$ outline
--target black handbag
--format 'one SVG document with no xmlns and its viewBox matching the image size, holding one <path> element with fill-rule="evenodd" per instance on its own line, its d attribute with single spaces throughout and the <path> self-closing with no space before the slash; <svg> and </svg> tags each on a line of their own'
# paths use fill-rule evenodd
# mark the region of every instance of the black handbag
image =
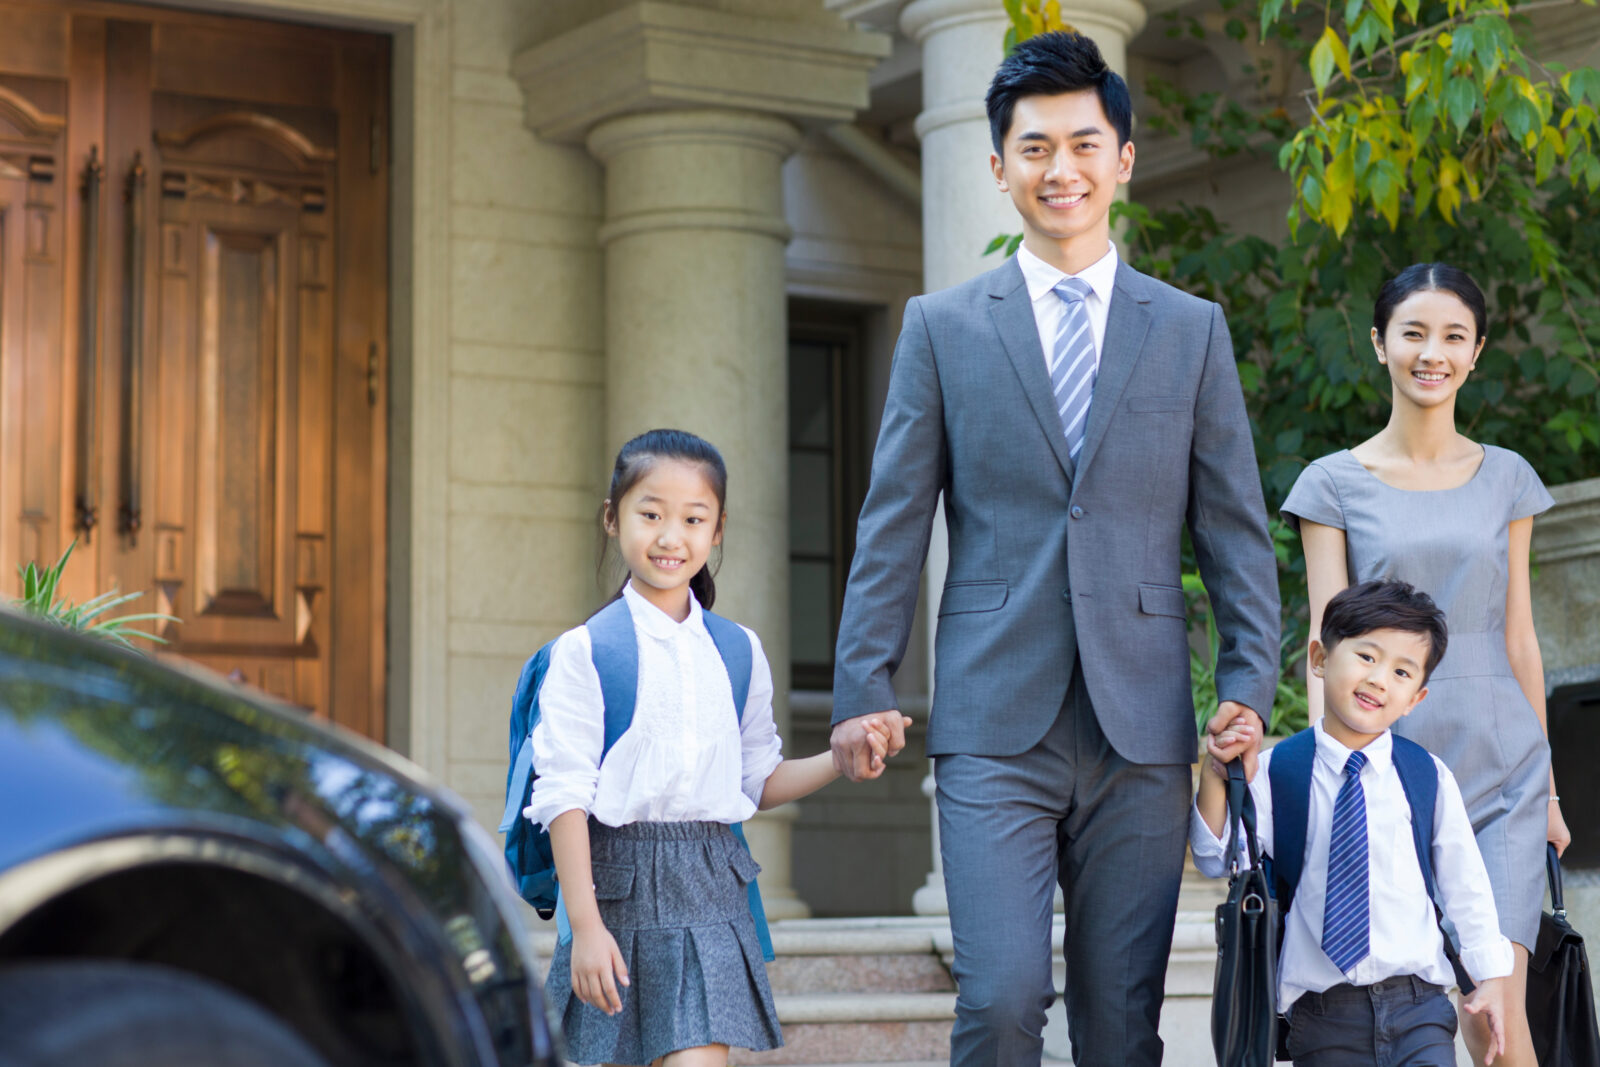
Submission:
<svg viewBox="0 0 1600 1067">
<path fill-rule="evenodd" d="M 1228 851 L 1230 878 L 1227 900 L 1217 907 L 1215 931 L 1218 949 L 1212 1006 L 1212 1039 L 1218 1067 L 1273 1067 L 1277 1045 L 1277 971 L 1279 926 L 1277 909 L 1257 841 L 1255 807 L 1249 796 L 1240 759 L 1228 763 Z M 1249 863 L 1241 868 L 1238 835 L 1242 822 Z"/>
<path fill-rule="evenodd" d="M 1530 956 L 1527 983 L 1527 1013 L 1538 1063 L 1543 1067 L 1594 1067 L 1600 1063 L 1600 1031 L 1597 1026 L 1592 986 L 1583 938 L 1568 923 L 1565 912 L 1559 859 L 1555 846 L 1547 844 L 1547 870 L 1553 911 L 1542 915 L 1536 945 Z"/>
</svg>

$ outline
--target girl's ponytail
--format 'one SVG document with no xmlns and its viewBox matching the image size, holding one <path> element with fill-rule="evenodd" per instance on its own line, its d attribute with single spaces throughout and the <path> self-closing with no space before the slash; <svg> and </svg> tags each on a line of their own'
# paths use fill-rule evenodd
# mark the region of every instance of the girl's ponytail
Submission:
<svg viewBox="0 0 1600 1067">
<path fill-rule="evenodd" d="M 726 465 L 719 451 L 705 439 L 685 431 L 669 429 L 653 429 L 637 436 L 623 445 L 616 458 L 606 500 L 610 503 L 601 507 L 601 567 L 604 568 L 605 526 L 608 508 L 613 511 L 627 493 L 650 469 L 657 460 L 669 459 L 700 465 L 717 499 L 719 525 L 724 518 L 727 476 Z M 714 565 L 709 559 L 707 564 L 689 580 L 690 589 L 703 608 L 710 609 L 715 601 Z M 620 596 L 627 581 L 626 577 L 616 596 Z"/>
</svg>

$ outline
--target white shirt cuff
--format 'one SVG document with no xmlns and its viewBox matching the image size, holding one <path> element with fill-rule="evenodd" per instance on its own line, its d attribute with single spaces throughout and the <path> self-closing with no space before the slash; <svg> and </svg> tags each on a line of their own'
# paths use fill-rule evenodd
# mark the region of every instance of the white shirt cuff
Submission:
<svg viewBox="0 0 1600 1067">
<path fill-rule="evenodd" d="M 1462 964 L 1475 982 L 1511 976 L 1514 966 L 1514 954 L 1511 942 L 1503 934 L 1494 943 L 1469 949 L 1464 947 L 1461 953 Z"/>
</svg>

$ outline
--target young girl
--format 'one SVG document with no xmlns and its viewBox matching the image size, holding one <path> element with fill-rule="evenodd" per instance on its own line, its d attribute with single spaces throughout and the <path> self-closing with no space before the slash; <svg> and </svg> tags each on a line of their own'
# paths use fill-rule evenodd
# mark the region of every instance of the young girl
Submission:
<svg viewBox="0 0 1600 1067">
<path fill-rule="evenodd" d="M 572 940 L 555 951 L 546 994 L 562 1021 L 572 1062 L 699 1067 L 725 1064 L 729 1045 L 764 1051 L 783 1044 L 746 891 L 759 869 L 728 828 L 753 814 L 808 795 L 838 777 L 829 752 L 803 760 L 783 760 L 772 714 L 773 683 L 760 642 L 749 630 L 753 662 L 744 715 L 736 713 L 729 675 L 702 617 L 716 595 L 708 559 L 723 537 L 726 470 L 719 452 L 705 440 L 682 431 L 654 430 L 628 441 L 617 457 L 601 519 L 606 537 L 615 541 L 629 575 L 619 595 L 627 601 L 638 643 L 637 703 L 632 723 L 603 757 L 603 697 L 586 627 L 571 629 L 556 641 L 540 695 L 541 718 L 532 735 L 538 776 L 526 815 L 549 829 Z M 881 774 L 889 730 L 873 724 L 873 777 Z"/>
<path fill-rule="evenodd" d="M 1467 439 L 1455 426 L 1455 395 L 1476 369 L 1486 340 L 1487 308 L 1482 291 L 1467 273 L 1440 262 L 1412 265 L 1384 284 L 1376 302 L 1371 338 L 1378 363 L 1386 368 L 1393 395 L 1388 426 L 1354 448 L 1317 459 L 1299 477 L 1281 510 L 1301 530 L 1314 635 L 1332 595 L 1354 583 L 1380 577 L 1398 578 L 1430 593 L 1449 618 L 1449 650 L 1432 675 L 1428 699 L 1393 728 L 1443 759 L 1460 785 L 1494 892 L 1502 931 L 1515 945 L 1515 969 L 1510 985 L 1503 1064 L 1534 1067 L 1534 1054 L 1524 1004 L 1529 950 L 1536 942 L 1543 894 L 1545 840 L 1563 849 L 1571 839 L 1559 807 L 1545 733 L 1544 678 L 1531 607 L 1529 554 L 1533 517 L 1554 504 L 1531 465 L 1515 452 Z M 1462 1013 L 1461 1026 L 1475 1060 L 1483 1061 L 1491 1038 L 1483 1018 Z M 1321 679 L 1308 678 L 1313 720 L 1322 712 Z"/>
</svg>

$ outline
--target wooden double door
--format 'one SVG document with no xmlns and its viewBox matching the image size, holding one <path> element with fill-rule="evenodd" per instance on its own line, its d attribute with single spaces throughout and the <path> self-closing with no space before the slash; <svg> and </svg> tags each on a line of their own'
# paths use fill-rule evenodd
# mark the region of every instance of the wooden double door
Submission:
<svg viewBox="0 0 1600 1067">
<path fill-rule="evenodd" d="M 182 620 L 159 626 L 167 654 L 191 659 L 383 740 L 388 238 L 388 42 L 376 36 L 106 2 L 0 0 L 0 583 L 0 592 L 16 593 L 18 563 L 52 561 L 76 537 L 66 590 L 78 600 L 111 588 L 147 593 L 126 610 L 159 610 Z"/>
</svg>

